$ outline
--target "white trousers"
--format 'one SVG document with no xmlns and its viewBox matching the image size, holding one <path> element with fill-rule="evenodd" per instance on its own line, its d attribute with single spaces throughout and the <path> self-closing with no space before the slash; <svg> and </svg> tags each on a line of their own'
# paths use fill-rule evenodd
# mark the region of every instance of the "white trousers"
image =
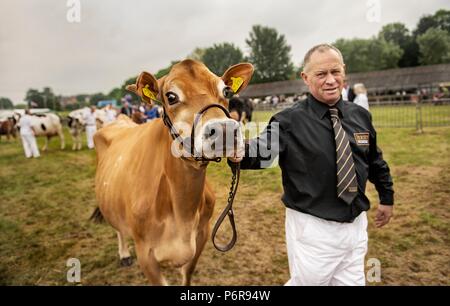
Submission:
<svg viewBox="0 0 450 306">
<path fill-rule="evenodd" d="M 87 125 L 86 128 L 87 145 L 89 149 L 93 149 L 94 148 L 94 144 L 93 137 L 96 131 L 96 127 L 95 125 L 89 126 L 91 125 Z"/>
<path fill-rule="evenodd" d="M 27 158 L 34 157 L 36 158 L 40 156 L 40 154 L 37 145 L 36 139 L 34 135 L 22 135 L 21 133 L 21 137 L 25 155 Z"/>
<path fill-rule="evenodd" d="M 342 223 L 326 220 L 288 208 L 286 208 L 286 238 L 290 275 L 290 280 L 285 284 L 294 286 L 305 285 L 315 286 L 324 285 L 356 285 L 365 286 L 364 260 L 367 250 L 368 237 L 367 232 L 367 216 L 365 212 L 361 213 L 352 223 Z"/>
</svg>

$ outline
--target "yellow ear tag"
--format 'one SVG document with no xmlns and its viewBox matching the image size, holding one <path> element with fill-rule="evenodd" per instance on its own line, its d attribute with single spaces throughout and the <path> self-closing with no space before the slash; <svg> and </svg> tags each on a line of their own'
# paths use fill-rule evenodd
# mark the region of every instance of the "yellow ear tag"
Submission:
<svg viewBox="0 0 450 306">
<path fill-rule="evenodd" d="M 232 83 L 231 89 L 232 89 L 234 93 L 236 93 L 242 85 L 244 81 L 241 77 L 231 77 Z"/>
<path fill-rule="evenodd" d="M 156 100 L 156 96 L 154 92 L 149 89 L 149 85 L 147 84 L 142 90 L 143 94 L 152 100 Z"/>
</svg>

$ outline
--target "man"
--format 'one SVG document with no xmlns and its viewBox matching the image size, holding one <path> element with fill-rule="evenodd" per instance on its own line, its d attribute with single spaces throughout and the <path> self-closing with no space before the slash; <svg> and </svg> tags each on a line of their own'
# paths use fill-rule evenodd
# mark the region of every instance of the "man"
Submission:
<svg viewBox="0 0 450 306">
<path fill-rule="evenodd" d="M 342 91 L 342 99 L 345 101 L 354 102 L 354 100 L 356 96 L 353 89 L 348 83 L 347 79 L 344 79 L 344 83 Z"/>
<path fill-rule="evenodd" d="M 122 108 L 121 109 L 121 114 L 123 114 L 129 117 L 131 117 L 133 111 L 131 107 L 130 106 L 128 101 L 125 101 Z"/>
<path fill-rule="evenodd" d="M 94 144 L 93 137 L 95 133 L 97 128 L 96 125 L 96 118 L 95 114 L 96 108 L 95 106 L 91 106 L 89 110 L 85 112 L 84 118 L 86 125 L 86 129 L 87 145 L 89 149 L 93 149 L 94 148 Z"/>
<path fill-rule="evenodd" d="M 115 121 L 116 119 L 117 114 L 116 110 L 112 107 L 112 104 L 108 104 L 105 110 L 105 116 L 106 122 L 104 123 L 109 123 Z"/>
<path fill-rule="evenodd" d="M 366 212 L 369 208 L 369 199 L 364 195 L 367 179 L 374 183 L 381 199 L 375 219 L 375 225 L 380 228 L 389 222 L 393 211 L 393 185 L 388 166 L 376 144 L 376 133 L 372 125 L 370 113 L 355 104 L 343 101 L 341 95 L 345 74 L 345 66 L 340 51 L 331 45 L 323 44 L 314 47 L 305 54 L 303 71 L 301 75 L 309 90 L 307 99 L 273 116 L 268 127 L 258 138 L 250 140 L 245 149 L 245 155 L 241 162 L 241 169 L 260 169 L 268 166 L 279 154 L 279 165 L 281 169 L 284 191 L 282 199 L 286 207 L 286 237 L 290 274 L 291 278 L 286 285 L 365 285 L 364 258 L 367 251 L 367 221 Z M 239 161 L 239 158 L 230 159 L 230 163 Z M 266 155 L 265 148 L 271 153 Z"/>
<path fill-rule="evenodd" d="M 159 106 L 155 104 L 154 104 L 150 106 L 149 105 L 148 109 L 145 114 L 146 116 L 146 120 L 147 122 L 157 118 L 160 118 L 160 115 Z"/>
<path fill-rule="evenodd" d="M 25 115 L 20 118 L 19 123 L 20 129 L 20 133 L 25 154 L 26 158 L 30 158 L 32 157 L 36 158 L 40 157 L 40 154 L 37 145 L 35 136 L 36 132 L 32 126 L 32 120 L 29 109 L 25 109 Z"/>
</svg>

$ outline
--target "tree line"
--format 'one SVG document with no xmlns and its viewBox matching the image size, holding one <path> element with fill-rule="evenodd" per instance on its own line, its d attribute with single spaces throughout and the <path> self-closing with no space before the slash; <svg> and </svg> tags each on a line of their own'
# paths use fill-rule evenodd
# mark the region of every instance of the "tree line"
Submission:
<svg viewBox="0 0 450 306">
<path fill-rule="evenodd" d="M 450 63 L 450 10 L 441 9 L 431 15 L 422 16 L 413 30 L 409 30 L 403 23 L 396 22 L 384 25 L 377 35 L 367 39 L 355 38 L 349 39 L 341 38 L 332 43 L 342 52 L 348 73 L 363 72 L 394 68 L 445 63 Z M 211 71 L 218 75 L 222 75 L 226 68 L 234 64 L 245 61 L 251 62 L 255 67 L 255 72 L 251 84 L 266 83 L 299 78 L 302 64 L 294 65 L 291 56 L 291 48 L 284 35 L 279 33 L 276 29 L 259 25 L 254 25 L 245 41 L 249 51 L 246 55 L 239 47 L 229 42 L 216 43 L 209 47 L 203 48 L 196 48 L 186 57 L 204 62 Z M 139 99 L 136 96 L 126 91 L 125 86 L 135 82 L 136 76 L 128 78 L 120 87 L 113 88 L 108 94 L 98 93 L 87 95 L 77 95 L 76 98 L 79 103 L 73 107 L 89 104 L 95 104 L 101 100 L 114 99 L 118 101 L 127 94 L 131 94 L 134 101 Z M 29 89 L 24 100 L 29 103 L 34 102 L 40 107 L 46 107 L 57 110 L 61 108 L 59 101 L 61 97 L 56 97 L 50 88 L 46 87 L 41 91 L 34 89 Z M 154 75 L 158 78 L 168 73 L 173 65 L 180 61 L 175 60 Z M 4 98 L 0 98 L 0 107 L 7 108 L 12 106 L 11 100 Z"/>
</svg>

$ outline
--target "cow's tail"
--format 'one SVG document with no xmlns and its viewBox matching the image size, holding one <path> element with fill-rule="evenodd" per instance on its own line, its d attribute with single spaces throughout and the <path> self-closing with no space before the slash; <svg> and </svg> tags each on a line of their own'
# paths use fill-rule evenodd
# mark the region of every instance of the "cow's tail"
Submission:
<svg viewBox="0 0 450 306">
<path fill-rule="evenodd" d="M 98 224 L 106 222 L 105 221 L 104 216 L 102 214 L 99 208 L 100 207 L 96 207 L 96 208 L 90 217 L 89 220 L 93 222 Z"/>
</svg>

